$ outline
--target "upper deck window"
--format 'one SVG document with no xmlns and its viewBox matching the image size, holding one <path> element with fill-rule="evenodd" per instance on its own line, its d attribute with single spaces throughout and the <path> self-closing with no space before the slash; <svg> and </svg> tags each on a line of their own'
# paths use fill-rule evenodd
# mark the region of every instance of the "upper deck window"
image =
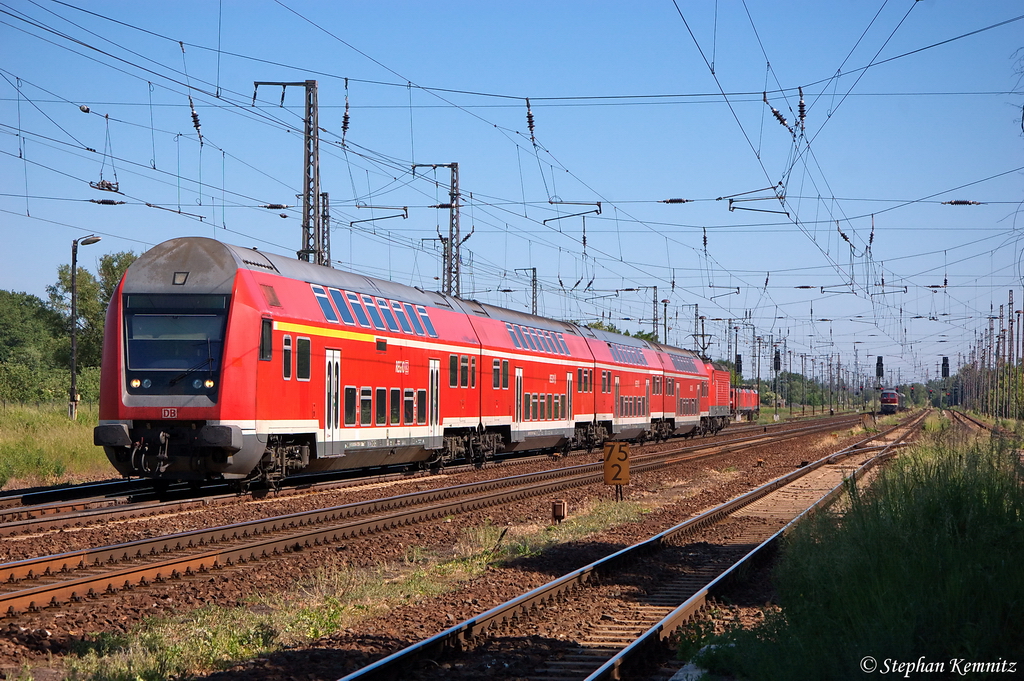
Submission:
<svg viewBox="0 0 1024 681">
<path fill-rule="evenodd" d="M 347 292 L 346 297 L 351 304 L 352 310 L 355 314 L 360 326 L 370 328 L 371 324 L 365 310 L 360 302 L 358 297 L 355 293 Z"/>
<path fill-rule="evenodd" d="M 403 306 L 407 314 L 409 319 L 413 326 L 417 335 L 425 335 L 426 333 L 421 322 L 419 317 L 411 304 L 404 302 Z"/>
<path fill-rule="evenodd" d="M 311 284 L 311 287 L 326 319 L 331 322 L 338 323 L 339 319 L 333 308 L 326 292 L 324 288 L 320 286 Z"/>
<path fill-rule="evenodd" d="M 395 318 L 391 311 L 391 307 L 386 300 L 377 297 L 376 301 L 388 327 L 393 332 L 398 332 L 399 328 Z"/>
<path fill-rule="evenodd" d="M 395 315 L 402 328 L 403 331 L 408 334 L 412 334 L 413 331 L 409 321 L 400 303 L 396 302 L 392 302 L 391 305 Z"/>
<path fill-rule="evenodd" d="M 341 291 L 337 289 L 327 289 L 337 308 L 343 321 L 348 325 L 355 325 L 355 321 L 344 299 L 344 297 Z"/>
<path fill-rule="evenodd" d="M 364 294 L 362 296 L 362 300 L 365 305 L 376 329 L 385 330 L 385 325 L 381 316 L 374 302 L 372 297 Z"/>
<path fill-rule="evenodd" d="M 428 334 L 432 337 L 439 337 L 432 323 L 424 306 L 415 306 L 423 322 Z"/>
</svg>

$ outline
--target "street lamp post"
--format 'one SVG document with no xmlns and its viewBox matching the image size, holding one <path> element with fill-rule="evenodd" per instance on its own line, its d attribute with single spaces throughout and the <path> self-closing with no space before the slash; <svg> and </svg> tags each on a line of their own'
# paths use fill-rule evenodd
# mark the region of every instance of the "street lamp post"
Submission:
<svg viewBox="0 0 1024 681">
<path fill-rule="evenodd" d="M 70 419 L 76 420 L 79 398 L 77 391 L 77 328 L 78 321 L 77 312 L 77 252 L 79 243 L 84 246 L 99 242 L 101 238 L 93 234 L 73 240 L 71 266 L 71 357 L 70 366 L 71 372 L 68 414 Z"/>
</svg>

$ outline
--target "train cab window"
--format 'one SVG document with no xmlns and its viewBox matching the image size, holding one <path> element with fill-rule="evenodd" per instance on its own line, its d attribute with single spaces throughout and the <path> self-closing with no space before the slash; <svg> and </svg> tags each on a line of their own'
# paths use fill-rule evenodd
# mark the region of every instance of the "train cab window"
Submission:
<svg viewBox="0 0 1024 681">
<path fill-rule="evenodd" d="M 427 423 L 427 392 L 424 388 L 417 391 L 417 415 L 416 413 L 417 423 L 421 425 Z"/>
<path fill-rule="evenodd" d="M 387 415 L 387 390 L 384 388 L 376 388 L 376 407 L 375 418 L 376 425 L 386 425 Z"/>
<path fill-rule="evenodd" d="M 296 339 L 296 374 L 297 380 L 304 381 L 309 381 L 311 374 L 311 342 L 309 338 L 304 338 L 300 337 Z"/>
<path fill-rule="evenodd" d="M 439 337 L 430 319 L 426 309 L 424 306 L 416 306 L 416 308 L 429 336 L 434 337 Z"/>
<path fill-rule="evenodd" d="M 419 318 L 411 304 L 405 303 L 403 306 L 414 329 L 417 335 L 425 335 L 425 331 Z"/>
<path fill-rule="evenodd" d="M 458 387 L 458 376 L 459 362 L 458 355 L 450 355 L 449 360 L 449 383 L 450 387 Z"/>
<path fill-rule="evenodd" d="M 502 360 L 502 389 L 509 389 L 509 360 Z"/>
<path fill-rule="evenodd" d="M 372 390 L 368 386 L 360 389 L 360 425 L 371 425 L 372 421 Z"/>
<path fill-rule="evenodd" d="M 470 388 L 475 388 L 476 386 L 477 357 L 470 357 Z"/>
<path fill-rule="evenodd" d="M 344 424 L 350 426 L 355 425 L 356 421 L 357 399 L 357 389 L 353 386 L 346 386 L 344 390 Z"/>
<path fill-rule="evenodd" d="M 461 369 L 460 374 L 460 383 L 461 387 L 468 387 L 469 383 L 469 357 L 462 354 L 460 364 Z"/>
<path fill-rule="evenodd" d="M 311 285 L 312 290 L 325 317 L 329 321 L 335 323 L 339 322 L 338 317 L 333 308 L 326 292 L 323 287 L 315 285 Z"/>
<path fill-rule="evenodd" d="M 501 373 L 501 363 L 499 359 L 494 359 L 492 363 L 492 388 L 496 389 L 500 389 Z"/>
<path fill-rule="evenodd" d="M 355 293 L 347 292 L 346 296 L 350 304 L 360 326 L 370 328 L 371 324 L 365 310 L 360 302 L 358 297 Z"/>
<path fill-rule="evenodd" d="M 273 322 L 269 319 L 262 319 L 259 347 L 259 359 L 263 361 L 268 361 L 272 359 L 272 330 Z"/>
<path fill-rule="evenodd" d="M 517 348 L 522 348 L 521 344 L 514 331 L 512 324 L 506 323 L 505 325 L 513 344 Z"/>
<path fill-rule="evenodd" d="M 401 390 L 393 387 L 390 391 L 390 425 L 396 425 L 400 424 L 401 408 Z"/>
<path fill-rule="evenodd" d="M 355 324 L 355 320 L 344 299 L 344 297 L 341 291 L 337 289 L 327 289 L 342 319 L 347 325 L 354 326 Z"/>
<path fill-rule="evenodd" d="M 404 412 L 403 414 L 405 425 L 413 425 L 415 421 L 414 414 L 414 389 L 406 389 L 404 392 Z"/>
<path fill-rule="evenodd" d="M 283 338 L 283 349 L 282 353 L 283 369 L 283 378 L 286 380 L 290 380 L 292 376 L 292 339 L 290 335 L 285 335 Z"/>
<path fill-rule="evenodd" d="M 386 328 L 380 313 L 376 306 L 372 297 L 367 295 L 363 295 L 362 300 L 373 322 L 375 328 L 382 330 Z"/>
<path fill-rule="evenodd" d="M 393 332 L 398 332 L 399 328 L 396 320 L 387 301 L 378 297 L 376 301 L 378 305 L 389 330 Z"/>
<path fill-rule="evenodd" d="M 400 303 L 392 301 L 391 306 L 398 321 L 403 331 L 407 334 L 413 334 L 413 330 L 407 317 Z"/>
</svg>

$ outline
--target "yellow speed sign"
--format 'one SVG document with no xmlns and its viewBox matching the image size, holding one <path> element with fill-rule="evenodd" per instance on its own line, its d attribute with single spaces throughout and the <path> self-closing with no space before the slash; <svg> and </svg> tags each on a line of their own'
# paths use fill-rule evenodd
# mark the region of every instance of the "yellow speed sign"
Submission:
<svg viewBox="0 0 1024 681">
<path fill-rule="evenodd" d="M 630 481 L 629 472 L 629 444 L 625 442 L 609 442 L 604 443 L 604 480 L 606 485 L 628 485 Z"/>
</svg>

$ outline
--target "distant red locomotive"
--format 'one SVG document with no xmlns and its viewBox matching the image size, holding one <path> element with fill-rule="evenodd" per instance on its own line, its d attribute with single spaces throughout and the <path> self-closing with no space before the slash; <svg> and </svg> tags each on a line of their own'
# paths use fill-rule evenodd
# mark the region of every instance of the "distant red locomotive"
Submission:
<svg viewBox="0 0 1024 681">
<path fill-rule="evenodd" d="M 738 417 L 750 420 L 756 418 L 759 413 L 759 395 L 757 389 L 745 388 L 733 388 L 731 391 L 731 402 L 732 412 Z"/>
<path fill-rule="evenodd" d="M 129 267 L 108 309 L 103 352 L 99 424 L 93 438 L 121 474 L 169 480 L 275 480 L 295 472 L 484 460 L 499 454 L 596 446 L 607 438 L 638 439 L 713 433 L 726 426 L 731 416 L 729 374 L 687 350 L 444 295 L 201 238 L 178 238 L 156 246 Z"/>
<path fill-rule="evenodd" d="M 905 396 L 896 389 L 891 389 L 887 388 L 882 390 L 880 396 L 880 414 L 894 414 L 905 409 Z"/>
</svg>

